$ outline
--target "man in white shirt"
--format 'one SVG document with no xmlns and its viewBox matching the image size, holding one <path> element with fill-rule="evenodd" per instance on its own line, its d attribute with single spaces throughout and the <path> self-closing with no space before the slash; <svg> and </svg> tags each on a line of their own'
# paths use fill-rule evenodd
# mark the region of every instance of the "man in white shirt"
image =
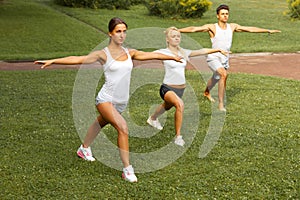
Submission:
<svg viewBox="0 0 300 200">
<path fill-rule="evenodd" d="M 211 39 L 212 44 L 212 48 L 218 48 L 229 52 L 231 47 L 232 41 L 233 32 L 240 32 L 263 33 L 277 33 L 281 31 L 277 30 L 272 30 L 254 27 L 244 26 L 234 23 L 227 23 L 229 16 L 229 7 L 226 5 L 220 5 L 216 10 L 218 22 L 214 24 L 206 24 L 202 26 L 192 26 L 184 28 L 179 29 L 179 31 L 184 33 L 197 32 L 208 32 Z M 210 90 L 218 83 L 218 89 L 219 107 L 218 105 L 220 111 L 226 111 L 224 104 L 224 96 L 226 88 L 227 72 L 226 70 L 229 68 L 229 55 L 226 56 L 219 53 L 211 54 L 207 57 L 207 62 L 210 68 L 213 72 L 213 76 L 208 80 L 206 89 L 204 90 L 204 96 L 213 103 L 214 101 L 210 94 Z"/>
</svg>

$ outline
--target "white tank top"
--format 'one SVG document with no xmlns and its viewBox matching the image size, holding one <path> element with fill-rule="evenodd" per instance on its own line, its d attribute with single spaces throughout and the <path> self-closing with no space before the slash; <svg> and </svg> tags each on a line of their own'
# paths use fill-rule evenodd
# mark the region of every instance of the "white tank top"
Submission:
<svg viewBox="0 0 300 200">
<path fill-rule="evenodd" d="M 111 102 L 117 104 L 126 104 L 128 101 L 129 97 L 129 93 L 131 73 L 133 67 L 133 63 L 130 55 L 128 49 L 122 47 L 126 53 L 128 58 L 124 61 L 118 61 L 112 58 L 112 57 L 107 47 L 103 49 L 107 57 L 106 63 L 103 65 L 105 80 L 105 82 L 98 94 L 96 99 L 102 102 Z"/>
<path fill-rule="evenodd" d="M 165 73 L 163 83 L 168 85 L 179 85 L 184 84 L 186 83 L 185 74 L 185 68 L 187 64 L 187 62 L 185 59 L 181 59 L 182 62 L 178 62 L 173 60 L 163 60 L 163 64 L 165 69 Z M 179 56 L 181 56 L 185 58 L 188 58 L 192 51 L 190 50 L 185 49 L 181 48 L 182 52 L 179 51 Z M 166 55 L 173 56 L 174 56 L 170 50 L 166 48 L 167 49 L 162 49 L 155 51 Z M 186 55 L 181 55 L 184 53 Z"/>
<path fill-rule="evenodd" d="M 212 48 L 217 49 L 221 49 L 229 52 L 232 44 L 232 38 L 233 34 L 230 24 L 226 24 L 226 28 L 225 30 L 221 29 L 217 23 L 215 24 L 216 30 L 215 35 L 212 39 L 211 37 L 212 47 Z M 221 58 L 222 62 L 224 61 L 224 63 L 227 62 L 229 57 L 224 55 L 219 52 L 217 53 L 210 54 L 207 56 L 208 60 L 210 60 L 216 58 L 216 57 Z"/>
</svg>

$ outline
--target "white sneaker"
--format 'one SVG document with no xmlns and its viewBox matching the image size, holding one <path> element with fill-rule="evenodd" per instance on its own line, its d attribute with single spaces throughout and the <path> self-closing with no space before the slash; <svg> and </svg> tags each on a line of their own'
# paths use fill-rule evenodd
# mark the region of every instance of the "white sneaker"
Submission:
<svg viewBox="0 0 300 200">
<path fill-rule="evenodd" d="M 137 178 L 134 173 L 134 169 L 133 169 L 132 165 L 127 166 L 129 167 L 123 168 L 122 178 L 127 181 L 132 182 L 137 182 Z"/>
<path fill-rule="evenodd" d="M 184 146 L 185 142 L 182 137 L 181 135 L 180 135 L 176 137 L 174 142 L 175 144 L 180 146 Z"/>
<path fill-rule="evenodd" d="M 79 157 L 85 160 L 90 161 L 95 161 L 95 159 L 92 154 L 91 149 L 90 147 L 86 148 L 85 148 L 81 145 L 78 150 L 77 153 L 78 157 Z"/>
<path fill-rule="evenodd" d="M 162 130 L 163 128 L 158 120 L 159 119 L 153 120 L 151 118 L 151 116 L 150 116 L 147 121 L 147 123 L 153 127 L 159 129 L 157 130 Z"/>
</svg>

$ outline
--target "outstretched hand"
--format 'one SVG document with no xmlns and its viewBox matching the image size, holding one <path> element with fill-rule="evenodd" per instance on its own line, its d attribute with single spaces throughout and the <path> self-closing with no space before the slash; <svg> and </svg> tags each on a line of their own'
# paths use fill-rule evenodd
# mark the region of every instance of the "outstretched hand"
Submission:
<svg viewBox="0 0 300 200">
<path fill-rule="evenodd" d="M 282 31 L 278 30 L 270 30 L 267 32 L 271 34 L 274 33 L 280 33 Z"/>
<path fill-rule="evenodd" d="M 230 51 L 225 51 L 220 49 L 220 53 L 221 53 L 226 56 L 230 53 L 232 52 Z"/>
<path fill-rule="evenodd" d="M 40 67 L 43 69 L 51 65 L 53 62 L 52 60 L 38 60 L 33 63 L 35 64 L 44 64 Z"/>
</svg>

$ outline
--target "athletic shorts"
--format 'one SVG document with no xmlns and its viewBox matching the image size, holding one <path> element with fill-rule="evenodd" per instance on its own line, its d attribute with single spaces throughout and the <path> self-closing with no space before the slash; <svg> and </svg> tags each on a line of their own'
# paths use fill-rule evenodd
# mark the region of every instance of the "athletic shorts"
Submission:
<svg viewBox="0 0 300 200">
<path fill-rule="evenodd" d="M 176 88 L 169 86 L 165 84 L 162 84 L 160 88 L 160 95 L 163 100 L 164 100 L 164 98 L 165 94 L 169 91 L 171 91 L 175 92 L 175 93 L 178 97 L 182 98 L 185 88 Z"/>
<path fill-rule="evenodd" d="M 123 112 L 124 112 L 127 106 L 127 103 L 122 104 L 120 103 L 112 103 L 114 108 L 121 114 Z M 96 98 L 96 106 L 99 104 L 108 102 L 110 101 L 106 101 Z"/>
<path fill-rule="evenodd" d="M 116 110 L 120 113 L 124 112 L 127 106 L 127 102 L 125 101 L 121 103 L 117 103 L 113 102 L 112 97 L 105 92 L 105 89 L 102 88 L 99 92 L 97 96 L 96 97 L 96 103 L 95 101 L 96 106 L 99 104 L 109 102 L 111 102 Z"/>
<path fill-rule="evenodd" d="M 228 61 L 224 63 L 221 62 L 220 59 L 211 59 L 213 60 L 208 60 L 207 62 L 209 67 L 213 72 L 213 77 L 214 79 L 219 80 L 220 78 L 220 76 L 218 72 L 217 71 L 218 69 L 222 67 L 226 69 L 226 70 L 230 67 Z"/>
</svg>

